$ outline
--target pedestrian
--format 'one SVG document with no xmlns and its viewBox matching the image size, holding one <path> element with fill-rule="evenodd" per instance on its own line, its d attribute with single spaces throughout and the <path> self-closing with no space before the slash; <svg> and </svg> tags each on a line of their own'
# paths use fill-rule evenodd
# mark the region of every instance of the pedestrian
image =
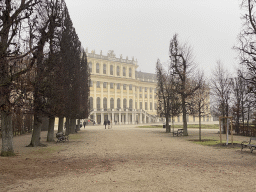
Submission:
<svg viewBox="0 0 256 192">
<path fill-rule="evenodd" d="M 93 125 L 95 125 L 95 121 L 93 121 Z"/>
<path fill-rule="evenodd" d="M 107 121 L 108 120 L 104 120 L 105 130 L 106 128 L 107 123 L 108 125 Z"/>
<path fill-rule="evenodd" d="M 108 129 L 110 129 L 110 121 L 108 119 Z"/>
<path fill-rule="evenodd" d="M 83 125 L 85 129 L 86 122 L 84 120 Z"/>
</svg>

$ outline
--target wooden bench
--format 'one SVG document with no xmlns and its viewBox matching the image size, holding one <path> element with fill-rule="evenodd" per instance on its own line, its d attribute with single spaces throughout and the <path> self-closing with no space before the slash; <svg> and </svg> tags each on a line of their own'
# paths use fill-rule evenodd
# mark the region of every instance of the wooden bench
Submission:
<svg viewBox="0 0 256 192">
<path fill-rule="evenodd" d="M 183 136 L 183 133 L 184 129 L 178 129 L 178 130 L 173 132 L 173 136 L 176 136 L 174 135 L 179 136 Z"/>
<path fill-rule="evenodd" d="M 242 152 L 243 148 L 249 148 L 251 152 L 252 153 L 255 148 L 256 150 L 256 143 L 254 144 L 252 144 L 252 141 L 255 140 L 256 142 L 256 137 L 251 137 L 248 143 L 248 141 L 243 141 L 241 144 L 241 150 Z"/>
</svg>

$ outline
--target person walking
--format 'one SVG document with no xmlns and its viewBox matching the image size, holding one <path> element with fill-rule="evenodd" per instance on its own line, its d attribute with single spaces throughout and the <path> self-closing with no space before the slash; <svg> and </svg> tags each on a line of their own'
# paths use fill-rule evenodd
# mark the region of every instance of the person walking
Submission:
<svg viewBox="0 0 256 192">
<path fill-rule="evenodd" d="M 106 128 L 107 123 L 108 124 L 107 120 L 104 120 L 105 130 Z"/>
<path fill-rule="evenodd" d="M 86 122 L 84 120 L 83 125 L 85 129 Z"/>
</svg>

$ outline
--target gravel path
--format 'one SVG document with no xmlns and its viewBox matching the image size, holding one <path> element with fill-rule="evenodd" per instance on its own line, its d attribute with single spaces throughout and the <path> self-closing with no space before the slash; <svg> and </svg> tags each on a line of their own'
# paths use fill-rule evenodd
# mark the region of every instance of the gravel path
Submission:
<svg viewBox="0 0 256 192">
<path fill-rule="evenodd" d="M 135 126 L 116 126 L 111 129 L 104 129 L 104 126 L 90 126 L 83 129 L 77 134 L 72 137 L 69 143 L 50 143 L 47 148 L 54 148 L 52 151 L 43 152 L 43 148 L 28 148 L 23 146 L 29 144 L 31 136 L 27 135 L 14 138 L 15 151 L 19 153 L 17 157 L 7 158 L 0 157 L 0 170 L 3 174 L 0 177 L 0 191 L 89 191 L 93 192 L 104 191 L 104 192 L 111 191 L 155 191 L 226 191 L 256 191 L 253 179 L 256 175 L 255 168 L 256 151 L 252 153 L 248 150 L 241 151 L 240 148 L 208 147 L 197 144 L 187 140 L 198 138 L 198 129 L 189 129 L 190 136 L 186 137 L 174 137 L 169 133 L 165 133 L 165 129 L 141 128 L 135 128 Z M 218 139 L 217 130 L 208 130 L 202 130 L 203 138 Z M 237 141 L 248 140 L 248 138 L 239 136 L 235 136 L 233 140 Z M 42 141 L 46 139 L 46 132 L 42 132 Z"/>
</svg>

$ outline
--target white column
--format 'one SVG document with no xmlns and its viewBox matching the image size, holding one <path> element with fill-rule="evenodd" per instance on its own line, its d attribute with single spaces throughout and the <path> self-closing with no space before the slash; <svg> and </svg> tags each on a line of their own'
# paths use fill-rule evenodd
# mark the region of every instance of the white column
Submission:
<svg viewBox="0 0 256 192">
<path fill-rule="evenodd" d="M 121 124 L 121 113 L 119 111 L 119 124 Z"/>
<path fill-rule="evenodd" d="M 107 86 L 108 91 L 107 96 L 107 108 L 110 109 L 110 98 L 111 100 L 110 93 L 110 84 L 108 81 Z"/>
<path fill-rule="evenodd" d="M 93 108 L 96 109 L 97 109 L 97 104 L 96 91 L 97 90 L 96 86 L 97 82 L 95 80 L 93 83 L 94 91 L 93 95 L 94 93 L 93 98 Z M 96 119 L 95 120 L 96 122 Z"/>
<path fill-rule="evenodd" d="M 103 82 L 100 82 L 101 92 L 100 96 L 101 94 L 101 98 L 99 99 L 101 99 L 100 108 L 103 109 Z"/>
<path fill-rule="evenodd" d="M 121 105 L 120 108 L 123 109 L 123 84 L 120 84 L 121 94 L 120 101 L 121 99 L 120 104 Z"/>
</svg>

